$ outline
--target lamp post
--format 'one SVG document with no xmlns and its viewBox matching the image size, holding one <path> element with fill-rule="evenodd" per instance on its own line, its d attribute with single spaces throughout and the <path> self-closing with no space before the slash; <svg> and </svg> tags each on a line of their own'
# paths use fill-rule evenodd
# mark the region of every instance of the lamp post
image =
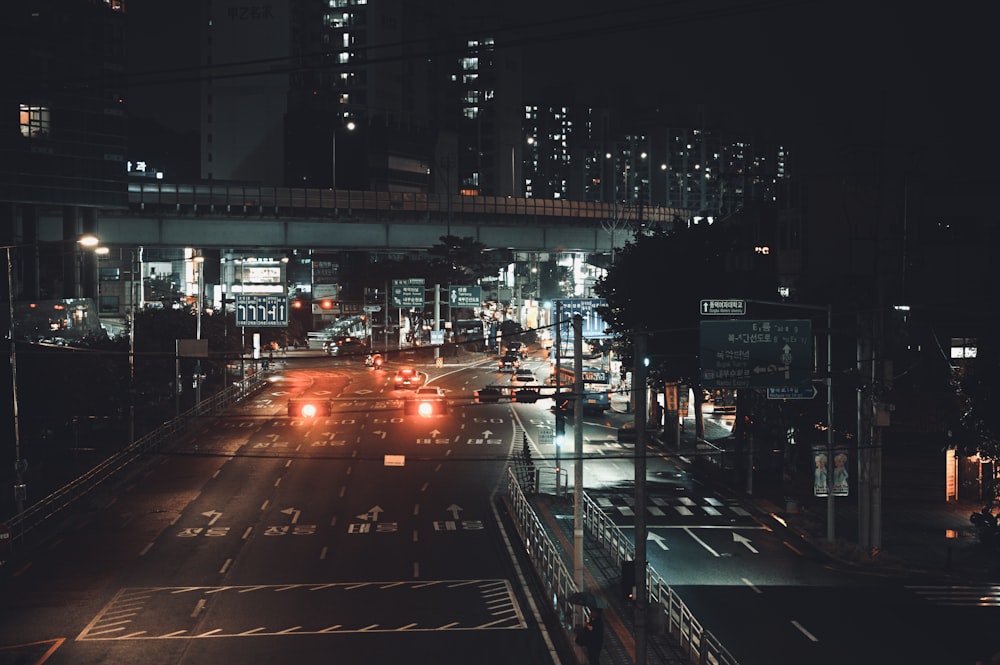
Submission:
<svg viewBox="0 0 1000 665">
<path fill-rule="evenodd" d="M 24 462 L 21 457 L 18 392 L 17 387 L 16 354 L 14 336 L 14 297 L 11 246 L 6 246 L 7 275 L 9 306 L 9 329 L 10 361 L 12 384 L 13 427 L 15 466 L 15 483 L 13 487 L 17 514 L 23 512 L 26 489 L 23 480 Z"/>
<path fill-rule="evenodd" d="M 331 146 L 332 150 L 331 157 L 332 172 L 331 179 L 331 186 L 335 191 L 337 187 L 337 127 L 335 126 L 332 132 L 332 141 Z M 348 131 L 352 131 L 356 128 L 356 124 L 352 121 L 348 121 L 344 126 Z"/>
<path fill-rule="evenodd" d="M 826 343 L 826 352 L 827 360 L 825 383 L 827 396 L 826 450 L 828 463 L 832 463 L 833 458 L 834 438 L 833 420 L 834 416 L 834 404 L 832 390 L 833 385 L 832 380 L 833 373 L 832 354 L 832 303 L 824 306 L 795 303 L 755 300 L 748 300 L 747 302 L 783 307 L 788 307 L 808 310 L 825 311 L 827 328 Z M 832 466 L 827 474 L 827 492 L 826 496 L 827 520 L 827 540 L 831 543 L 835 541 L 835 510 Z"/>
<path fill-rule="evenodd" d="M 14 487 L 15 509 L 19 515 L 24 509 L 24 503 L 26 499 L 26 485 L 24 481 L 23 474 L 26 468 L 26 461 L 22 459 L 17 372 L 15 333 L 15 308 L 13 278 L 14 274 L 11 250 L 23 245 L 5 245 L 6 255 L 6 265 L 8 300 L 8 325 L 9 355 L 11 374 L 12 406 L 12 421 L 13 429 L 15 478 Z M 95 235 L 84 235 L 76 241 L 82 246 L 93 249 L 99 248 L 100 240 Z"/>
<path fill-rule="evenodd" d="M 197 272 L 197 308 L 196 331 L 196 340 L 201 340 L 202 322 L 202 313 L 204 306 L 204 256 L 200 255 L 194 257 L 194 261 Z M 201 357 L 196 358 L 195 375 L 195 382 L 196 394 L 195 398 L 196 408 L 200 409 L 201 399 L 201 386 L 202 382 L 201 375 Z"/>
</svg>

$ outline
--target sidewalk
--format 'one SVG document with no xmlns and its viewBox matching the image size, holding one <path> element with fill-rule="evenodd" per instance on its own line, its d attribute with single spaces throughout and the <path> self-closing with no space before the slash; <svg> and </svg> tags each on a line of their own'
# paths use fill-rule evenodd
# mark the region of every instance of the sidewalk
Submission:
<svg viewBox="0 0 1000 665">
<path fill-rule="evenodd" d="M 884 499 L 881 511 L 881 546 L 873 551 L 863 551 L 858 545 L 859 516 L 856 496 L 835 498 L 833 541 L 829 540 L 826 498 L 811 497 L 802 500 L 800 505 L 779 505 L 772 499 L 747 496 L 744 490 L 726 484 L 724 475 L 710 481 L 715 490 L 728 492 L 762 517 L 772 517 L 784 523 L 802 539 L 841 564 L 883 574 L 939 576 L 956 580 L 981 581 L 1000 581 L 1000 557 L 978 543 L 970 515 L 983 506 L 969 501 L 909 501 Z M 689 420 L 681 436 L 681 447 L 676 452 L 682 456 L 696 451 L 693 418 Z M 706 418 L 706 439 L 710 442 L 729 435 L 723 430 L 713 429 Z M 659 432 L 653 432 L 652 444 L 670 450 Z"/>
<path fill-rule="evenodd" d="M 602 665 L 635 665 L 636 659 L 634 605 L 624 599 L 621 589 L 621 571 L 612 556 L 588 534 L 585 534 L 583 559 L 585 587 L 609 603 L 604 611 L 605 627 L 605 641 L 600 661 Z M 571 496 L 559 497 L 547 494 L 536 494 L 529 499 L 538 518 L 546 525 L 546 529 L 567 565 L 573 567 L 573 505 Z M 650 665 L 688 665 L 692 663 L 665 633 L 646 630 L 647 653 L 645 662 Z M 580 662 L 585 663 L 587 658 L 583 656 Z"/>
</svg>

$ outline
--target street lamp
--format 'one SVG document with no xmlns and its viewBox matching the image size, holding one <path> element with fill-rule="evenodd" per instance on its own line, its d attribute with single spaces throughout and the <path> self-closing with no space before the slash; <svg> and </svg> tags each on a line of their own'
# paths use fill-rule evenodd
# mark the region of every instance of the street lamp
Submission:
<svg viewBox="0 0 1000 665">
<path fill-rule="evenodd" d="M 337 127 L 335 126 L 332 132 L 332 154 L 331 161 L 332 165 L 331 188 L 336 190 L 337 186 Z M 351 133 L 356 127 L 356 123 L 353 121 L 349 121 L 343 126 Z"/>
<path fill-rule="evenodd" d="M 26 497 L 26 485 L 23 478 L 23 473 L 26 468 L 26 463 L 21 456 L 21 447 L 15 335 L 15 312 L 13 279 L 14 275 L 11 250 L 25 245 L 5 245 L 6 255 L 6 264 L 8 299 L 8 324 L 9 354 L 11 373 L 13 435 L 14 439 L 15 473 L 14 494 L 16 511 L 19 515 L 23 510 Z M 99 248 L 100 242 L 97 236 L 89 234 L 76 240 L 80 245 L 92 249 Z"/>
</svg>

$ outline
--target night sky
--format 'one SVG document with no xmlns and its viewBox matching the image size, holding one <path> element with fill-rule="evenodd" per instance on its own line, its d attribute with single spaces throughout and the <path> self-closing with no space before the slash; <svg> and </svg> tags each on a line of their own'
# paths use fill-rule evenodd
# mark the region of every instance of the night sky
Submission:
<svg viewBox="0 0 1000 665">
<path fill-rule="evenodd" d="M 597 3 L 587 0 L 509 0 L 503 4 L 459 3 L 463 12 L 502 11 L 516 28 L 497 35 L 518 43 L 523 50 L 525 102 L 610 104 L 638 111 L 670 104 L 705 103 L 727 128 L 749 130 L 795 148 L 801 169 L 820 172 L 842 168 L 841 156 L 860 146 L 882 146 L 901 167 L 948 177 L 975 177 L 998 172 L 991 153 L 998 144 L 992 103 L 997 55 L 985 4 L 966 2 L 943 4 L 850 0 L 846 2 L 725 0 L 658 2 L 627 0 Z M 196 39 L 181 37 L 195 30 L 197 0 L 163 0 L 129 3 L 130 57 L 134 71 L 197 65 Z M 183 87 L 135 88 L 129 95 L 134 116 L 155 117 L 174 130 L 197 126 L 197 97 L 185 105 Z"/>
</svg>

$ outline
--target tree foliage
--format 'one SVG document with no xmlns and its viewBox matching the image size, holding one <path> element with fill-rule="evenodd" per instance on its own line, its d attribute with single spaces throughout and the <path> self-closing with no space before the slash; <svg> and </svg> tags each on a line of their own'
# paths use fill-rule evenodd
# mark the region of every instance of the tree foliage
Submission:
<svg viewBox="0 0 1000 665">
<path fill-rule="evenodd" d="M 618 253 L 609 271 L 595 286 L 595 290 L 608 304 L 602 313 L 614 334 L 625 361 L 631 363 L 632 335 L 637 332 L 648 333 L 649 376 L 652 381 L 680 381 L 691 386 L 700 386 L 699 338 L 700 300 L 725 298 L 776 299 L 778 289 L 769 255 L 755 253 L 753 247 L 744 246 L 720 225 L 701 224 L 681 227 L 669 231 L 658 230 L 637 236 Z"/>
</svg>

